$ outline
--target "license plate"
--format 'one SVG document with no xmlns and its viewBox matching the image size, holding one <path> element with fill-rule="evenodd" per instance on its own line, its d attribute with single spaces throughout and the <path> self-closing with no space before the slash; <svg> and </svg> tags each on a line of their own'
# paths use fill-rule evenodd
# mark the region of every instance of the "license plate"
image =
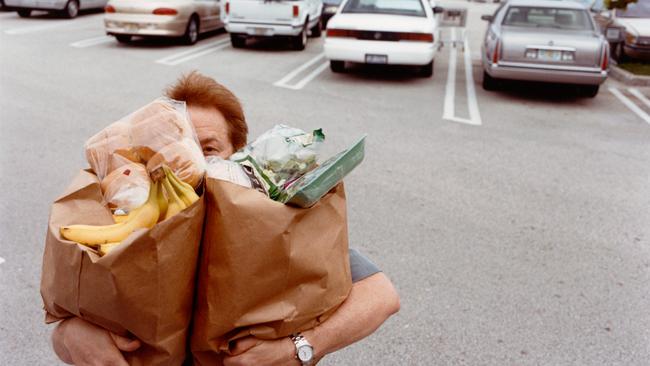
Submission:
<svg viewBox="0 0 650 366">
<path fill-rule="evenodd" d="M 126 23 L 125 22 L 124 27 L 127 31 L 135 31 L 139 29 L 139 26 L 137 24 L 133 23 Z"/>
<path fill-rule="evenodd" d="M 548 61 L 559 61 L 562 59 L 562 55 L 561 51 L 549 50 L 539 50 L 539 54 L 538 58 L 541 60 Z"/>
<path fill-rule="evenodd" d="M 369 64 L 387 64 L 388 60 L 388 59 L 387 55 L 380 55 L 366 54 L 365 57 L 365 62 Z"/>
<path fill-rule="evenodd" d="M 272 29 L 270 28 L 254 27 L 256 28 L 250 28 L 250 33 L 253 35 L 264 36 L 268 36 L 272 35 Z"/>
</svg>

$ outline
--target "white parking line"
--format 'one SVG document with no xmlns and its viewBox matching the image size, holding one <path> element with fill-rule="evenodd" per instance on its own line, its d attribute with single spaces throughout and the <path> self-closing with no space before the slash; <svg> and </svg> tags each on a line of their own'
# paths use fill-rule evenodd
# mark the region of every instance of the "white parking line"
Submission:
<svg viewBox="0 0 650 366">
<path fill-rule="evenodd" d="M 650 116 L 616 88 L 617 87 L 610 86 L 609 88 L 610 92 L 616 96 L 621 102 L 646 122 L 650 124 Z"/>
<path fill-rule="evenodd" d="M 58 20 L 51 20 L 44 24 L 40 24 L 36 25 L 21 27 L 8 29 L 4 31 L 5 34 L 12 35 L 20 35 L 39 32 L 52 29 L 69 27 L 74 26 L 90 24 L 97 22 L 97 16 L 91 18 L 86 18 L 83 20 Z"/>
<path fill-rule="evenodd" d="M 97 37 L 79 41 L 70 44 L 71 47 L 80 48 L 84 48 L 93 46 L 114 41 L 114 37 L 105 35 L 103 36 Z"/>
<path fill-rule="evenodd" d="M 284 77 L 273 84 L 274 86 L 286 88 L 295 90 L 302 89 L 306 84 L 312 80 L 321 73 L 327 68 L 327 62 L 322 63 L 317 67 L 310 73 L 296 83 L 292 85 L 287 83 L 299 74 L 315 64 L 325 56 L 323 52 L 319 54 L 288 74 Z"/>
<path fill-rule="evenodd" d="M 644 103 L 646 107 L 650 108 L 650 100 L 637 89 L 635 88 L 629 88 L 628 91 Z"/>
<path fill-rule="evenodd" d="M 457 51 L 456 47 L 451 47 L 450 51 L 448 72 L 443 111 L 443 119 L 451 121 L 473 125 L 482 125 L 482 121 L 480 115 L 474 85 L 472 64 L 471 61 L 471 53 L 467 36 L 464 34 L 464 49 L 465 77 L 467 97 L 468 101 L 469 119 L 462 118 L 455 116 L 455 92 L 456 78 L 455 78 L 457 62 Z M 451 41 L 453 44 L 456 40 L 456 28 L 451 28 Z"/>
<path fill-rule="evenodd" d="M 5 261 L 5 259 L 1 257 L 0 258 L 0 264 L 4 263 Z"/>
<path fill-rule="evenodd" d="M 169 66 L 177 65 L 185 62 L 208 54 L 219 50 L 228 47 L 230 43 L 230 39 L 221 39 L 221 40 L 202 46 L 198 47 L 194 47 L 193 49 L 186 51 L 170 55 L 155 61 L 157 63 Z"/>
</svg>

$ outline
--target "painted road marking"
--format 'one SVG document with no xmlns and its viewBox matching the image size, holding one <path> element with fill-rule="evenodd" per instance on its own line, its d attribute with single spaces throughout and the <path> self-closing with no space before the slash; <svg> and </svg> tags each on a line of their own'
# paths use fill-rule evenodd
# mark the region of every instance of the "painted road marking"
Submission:
<svg viewBox="0 0 650 366">
<path fill-rule="evenodd" d="M 272 85 L 285 88 L 296 90 L 304 88 L 303 87 L 326 69 L 328 65 L 327 61 L 323 62 L 308 74 L 294 84 L 290 84 L 288 83 L 301 73 L 306 70 L 319 61 L 324 58 L 325 54 L 321 53 L 315 57 L 309 60 L 302 65 L 285 76 L 281 79 L 277 81 Z"/>
<path fill-rule="evenodd" d="M 103 35 L 105 36 L 103 36 L 97 37 L 79 41 L 70 44 L 71 47 L 80 48 L 84 48 L 93 46 L 105 43 L 113 42 L 115 37 Z"/>
<path fill-rule="evenodd" d="M 198 47 L 194 47 L 193 49 L 170 55 L 155 61 L 157 63 L 169 66 L 174 66 L 196 58 L 201 57 L 210 53 L 215 52 L 221 49 L 228 47 L 230 43 L 230 39 L 222 39 L 215 42 L 202 46 Z"/>
<path fill-rule="evenodd" d="M 650 100 L 637 89 L 635 88 L 629 88 L 628 91 L 644 103 L 646 107 L 650 108 Z"/>
<path fill-rule="evenodd" d="M 46 22 L 48 23 L 29 26 L 8 29 L 4 31 L 5 34 L 14 35 L 20 35 L 39 32 L 52 29 L 60 28 L 64 28 L 74 26 L 96 23 L 98 17 L 103 17 L 103 13 L 102 15 L 96 16 L 90 19 L 86 18 L 82 20 L 67 20 L 69 21 L 61 20 L 59 21 L 53 20 Z"/>
<path fill-rule="evenodd" d="M 626 106 L 638 116 L 646 122 L 650 124 L 650 116 L 645 112 L 631 100 L 618 90 L 616 87 L 610 86 L 609 89 L 612 94 L 613 94 Z"/>
<path fill-rule="evenodd" d="M 443 119 L 451 121 L 473 125 L 480 125 L 482 124 L 475 91 L 473 76 L 473 71 L 471 61 L 471 53 L 467 36 L 464 33 L 464 56 L 466 89 L 468 102 L 469 119 L 462 118 L 455 116 L 455 91 L 456 81 L 457 51 L 456 47 L 451 47 L 450 51 L 448 73 L 447 81 L 445 89 L 445 95 L 443 113 Z M 451 42 L 456 43 L 456 28 L 451 28 Z"/>
<path fill-rule="evenodd" d="M 1 257 L 0 258 L 0 264 L 4 263 L 5 261 L 5 259 Z"/>
</svg>

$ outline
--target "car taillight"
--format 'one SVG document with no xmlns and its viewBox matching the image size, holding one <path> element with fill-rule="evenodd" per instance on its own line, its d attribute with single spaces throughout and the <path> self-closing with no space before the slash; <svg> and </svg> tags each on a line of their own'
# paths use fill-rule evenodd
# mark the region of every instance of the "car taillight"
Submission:
<svg viewBox="0 0 650 366">
<path fill-rule="evenodd" d="M 497 40 L 494 51 L 493 52 L 492 63 L 495 64 L 498 62 L 500 56 L 499 53 L 500 53 L 501 41 L 499 40 Z"/>
<path fill-rule="evenodd" d="M 430 42 L 432 43 L 434 41 L 434 37 L 433 34 L 427 33 L 400 33 L 399 35 L 399 39 L 402 40 L 409 41 Z"/>
<path fill-rule="evenodd" d="M 105 10 L 106 13 L 114 13 L 116 12 L 115 8 L 111 5 L 107 5 L 104 10 Z"/>
<path fill-rule="evenodd" d="M 352 33 L 353 32 L 348 30 L 342 29 L 336 29 L 328 28 L 327 31 L 326 36 L 329 37 L 353 37 Z"/>
<path fill-rule="evenodd" d="M 608 67 L 609 52 L 609 48 L 608 44 L 605 44 L 604 49 L 601 66 L 601 70 L 606 71 Z"/>
<path fill-rule="evenodd" d="M 228 15 L 230 11 L 230 6 L 229 2 L 226 2 L 225 5 L 225 11 L 226 15 Z"/>
<path fill-rule="evenodd" d="M 157 8 L 153 10 L 153 14 L 156 15 L 177 15 L 178 13 L 179 12 L 175 9 L 169 8 Z"/>
<path fill-rule="evenodd" d="M 299 16 L 299 6 L 297 5 L 293 5 L 292 9 L 293 13 L 293 17 L 296 18 Z"/>
</svg>

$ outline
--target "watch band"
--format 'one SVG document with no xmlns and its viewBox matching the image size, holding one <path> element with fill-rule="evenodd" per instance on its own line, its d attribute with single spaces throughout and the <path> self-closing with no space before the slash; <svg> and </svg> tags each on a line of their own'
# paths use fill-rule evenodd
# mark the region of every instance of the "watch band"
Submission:
<svg viewBox="0 0 650 366">
<path fill-rule="evenodd" d="M 301 364 L 303 366 L 309 366 L 313 364 L 313 347 L 301 333 L 295 333 L 290 336 L 291 340 L 293 341 L 296 348 L 296 352 L 295 356 Z M 304 361 L 300 359 L 299 354 L 300 348 L 308 347 L 311 351 L 311 355 L 308 360 L 304 360 Z"/>
</svg>

